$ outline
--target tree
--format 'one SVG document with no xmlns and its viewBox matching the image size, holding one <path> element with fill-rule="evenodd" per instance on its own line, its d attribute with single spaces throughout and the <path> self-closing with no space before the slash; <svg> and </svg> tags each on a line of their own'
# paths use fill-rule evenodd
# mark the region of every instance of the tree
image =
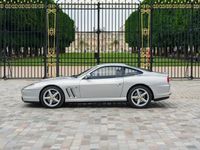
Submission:
<svg viewBox="0 0 200 150">
<path fill-rule="evenodd" d="M 136 11 L 132 13 L 126 21 L 125 24 L 125 40 L 127 44 L 128 42 L 129 46 L 130 47 L 137 47 L 139 45 L 140 31 L 139 24 L 140 26 L 139 19 L 139 13 L 140 12 Z"/>
<path fill-rule="evenodd" d="M 46 8 L 33 8 L 35 9 L 29 8 L 13 8 L 11 9 L 0 9 L 0 35 L 1 33 L 0 39 L 1 51 L 3 46 L 7 48 L 7 55 L 11 55 L 13 52 L 16 56 L 20 56 L 23 54 L 24 58 L 30 51 L 30 56 L 34 56 L 41 55 L 41 52 L 45 47 L 47 43 L 47 36 Z M 59 8 L 57 10 L 57 19 L 59 19 L 57 26 L 59 34 L 55 36 L 58 40 L 61 53 L 64 52 L 65 47 L 69 46 L 72 41 L 74 41 L 75 35 L 74 21 L 65 13 Z M 48 0 L 46 3 L 46 0 L 41 0 L 45 4 L 55 3 L 53 0 Z M 19 0 L 14 0 L 11 2 L 16 4 L 16 6 L 20 6 Z M 53 23 L 54 20 L 50 18 L 49 23 Z M 10 0 L 5 0 L 8 1 Z"/>
<path fill-rule="evenodd" d="M 159 50 L 160 55 L 168 56 L 168 54 L 170 54 L 174 53 L 174 50 L 176 46 L 177 48 L 177 56 L 184 54 L 186 56 L 188 52 L 188 47 L 191 46 L 191 42 L 193 41 L 194 46 L 198 47 L 200 40 L 199 42 L 200 36 L 199 31 L 198 29 L 193 32 L 193 34 L 191 33 L 192 29 L 197 29 L 200 24 L 199 20 L 200 18 L 199 12 L 200 12 L 198 9 L 194 9 L 192 13 L 192 11 L 191 7 L 190 9 L 186 8 L 172 8 L 158 9 L 154 8 L 152 12 L 152 43 L 153 49 L 158 48 Z M 125 23 L 125 39 L 127 43 L 128 43 L 130 47 L 136 47 L 140 42 L 140 36 L 141 32 L 140 25 L 140 20 L 138 19 L 140 14 L 138 11 L 134 11 L 128 18 Z M 143 4 L 145 3 L 150 4 L 150 2 L 146 0 L 141 3 Z M 164 6 L 166 1 L 162 0 L 158 3 L 162 3 Z M 186 4 L 183 0 L 179 0 L 183 5 Z M 157 0 L 153 0 L 152 3 L 153 3 Z"/>
</svg>

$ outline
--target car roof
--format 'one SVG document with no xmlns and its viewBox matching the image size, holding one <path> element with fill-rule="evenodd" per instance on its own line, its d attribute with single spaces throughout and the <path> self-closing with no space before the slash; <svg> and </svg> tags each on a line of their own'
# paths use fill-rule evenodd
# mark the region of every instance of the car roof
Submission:
<svg viewBox="0 0 200 150">
<path fill-rule="evenodd" d="M 128 65 L 121 63 L 106 63 L 102 64 L 99 64 L 98 67 L 109 66 L 117 66 L 130 67 Z"/>
<path fill-rule="evenodd" d="M 130 66 L 123 63 L 102 63 L 104 64 L 100 64 L 95 67 L 98 68 L 106 66 L 118 66 L 132 68 L 142 72 L 150 72 L 147 70 L 136 67 Z"/>
</svg>

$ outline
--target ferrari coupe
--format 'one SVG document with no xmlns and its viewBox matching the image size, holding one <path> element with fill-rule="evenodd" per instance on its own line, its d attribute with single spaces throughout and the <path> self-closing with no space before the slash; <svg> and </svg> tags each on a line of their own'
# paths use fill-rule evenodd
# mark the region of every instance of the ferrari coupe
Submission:
<svg viewBox="0 0 200 150">
<path fill-rule="evenodd" d="M 152 100 L 155 101 L 163 100 L 169 98 L 170 94 L 170 86 L 169 79 L 168 75 L 164 73 L 160 73 L 152 72 L 123 64 L 116 63 L 108 64 L 104 64 L 98 65 L 87 70 L 78 75 L 76 75 L 69 77 L 59 77 L 48 79 L 41 80 L 40 82 L 34 83 L 25 87 L 21 90 L 22 94 L 22 100 L 25 102 L 37 102 L 41 103 L 44 107 L 53 108 L 57 108 L 62 106 L 66 102 L 88 102 L 123 101 L 127 101 L 131 107 L 142 108 L 146 107 Z"/>
</svg>

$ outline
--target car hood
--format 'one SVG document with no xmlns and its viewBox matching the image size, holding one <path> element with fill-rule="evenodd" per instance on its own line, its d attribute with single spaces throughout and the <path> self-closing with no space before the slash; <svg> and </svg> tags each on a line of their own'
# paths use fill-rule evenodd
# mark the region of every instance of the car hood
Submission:
<svg viewBox="0 0 200 150">
<path fill-rule="evenodd" d="M 54 78 L 44 79 L 38 82 L 43 84 L 47 83 L 49 84 L 53 84 L 56 83 L 54 84 L 59 83 L 70 83 L 76 81 L 80 80 L 79 79 L 74 77 L 58 77 Z"/>
<path fill-rule="evenodd" d="M 78 78 L 70 77 L 55 77 L 57 78 L 52 78 L 40 80 L 41 81 L 36 82 L 24 87 L 23 89 L 40 89 L 48 85 L 58 85 L 56 86 L 65 85 L 69 85 L 67 84 L 71 85 L 75 84 L 80 81 L 79 80 Z"/>
</svg>

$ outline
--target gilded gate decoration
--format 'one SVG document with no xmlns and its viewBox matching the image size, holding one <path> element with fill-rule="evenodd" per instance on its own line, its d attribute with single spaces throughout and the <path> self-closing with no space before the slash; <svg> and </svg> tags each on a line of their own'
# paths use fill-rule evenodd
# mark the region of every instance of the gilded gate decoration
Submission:
<svg viewBox="0 0 200 150">
<path fill-rule="evenodd" d="M 17 0 L 3 1 L 1 0 L 0 3 L 0 8 L 16 9 L 40 9 L 45 8 L 45 4 L 43 4 L 43 1 L 39 0 Z"/>
<path fill-rule="evenodd" d="M 48 39 L 48 46 L 47 63 L 47 77 L 55 77 L 56 75 L 56 10 L 57 12 L 56 7 L 56 5 L 54 4 L 50 4 L 48 5 L 47 14 L 47 22 L 48 36 L 47 41 Z"/>
<path fill-rule="evenodd" d="M 151 59 L 152 61 L 151 54 L 151 47 L 150 43 L 151 39 L 150 35 L 152 34 L 151 27 L 151 21 L 152 9 L 200 9 L 200 0 L 183 1 L 179 0 L 155 0 L 153 3 L 149 4 L 144 3 L 140 5 L 140 15 L 141 23 L 140 21 L 141 27 L 140 26 L 141 32 L 141 39 L 140 58 L 140 67 L 151 70 L 151 63 L 152 65 Z M 143 18 L 147 17 L 146 18 L 146 19 Z"/>
<path fill-rule="evenodd" d="M 0 1 L 0 9 L 18 9 L 16 10 L 23 9 L 38 9 L 36 10 L 46 9 L 46 20 L 47 36 L 47 40 L 46 65 L 45 71 L 46 75 L 44 76 L 49 77 L 55 77 L 56 75 L 56 4 L 45 4 L 44 1 L 40 0 L 11 0 L 9 1 Z"/>
<path fill-rule="evenodd" d="M 141 55 L 140 65 L 141 67 L 146 69 L 150 69 L 150 31 L 151 33 L 150 28 L 150 22 L 151 12 L 150 5 L 144 4 L 142 5 L 141 6 L 141 11 L 140 15 L 141 19 L 141 42 L 140 57 Z"/>
</svg>

